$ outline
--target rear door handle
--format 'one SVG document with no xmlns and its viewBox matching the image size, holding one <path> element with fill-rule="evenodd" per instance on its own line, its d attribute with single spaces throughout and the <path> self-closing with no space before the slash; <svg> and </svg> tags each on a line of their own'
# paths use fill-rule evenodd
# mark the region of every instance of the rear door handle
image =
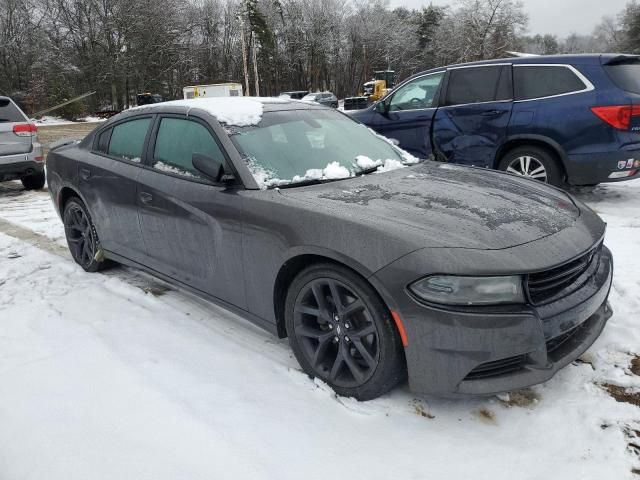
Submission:
<svg viewBox="0 0 640 480">
<path fill-rule="evenodd" d="M 491 110 L 482 113 L 482 116 L 495 116 L 499 115 L 505 111 L 502 110 Z"/>
<path fill-rule="evenodd" d="M 153 199 L 153 197 L 150 193 L 144 192 L 140 192 L 139 197 L 142 203 L 146 205 L 147 204 L 151 203 Z"/>
<path fill-rule="evenodd" d="M 85 168 L 81 169 L 80 170 L 80 175 L 83 180 L 88 180 L 91 176 L 91 171 L 88 169 L 83 169 Z"/>
</svg>

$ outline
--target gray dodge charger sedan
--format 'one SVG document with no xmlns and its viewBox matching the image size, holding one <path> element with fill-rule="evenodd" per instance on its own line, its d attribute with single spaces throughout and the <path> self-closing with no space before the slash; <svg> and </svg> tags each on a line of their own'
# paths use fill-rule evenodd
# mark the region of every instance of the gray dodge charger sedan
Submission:
<svg viewBox="0 0 640 480">
<path fill-rule="evenodd" d="M 413 392 L 449 396 L 490 394 L 524 387 L 550 379 L 559 369 L 576 359 L 595 341 L 611 314 L 607 301 L 613 273 L 611 252 L 604 245 L 605 224 L 591 209 L 560 190 L 510 174 L 418 160 L 341 113 L 325 107 L 287 100 L 246 98 L 213 98 L 170 102 L 136 108 L 111 118 L 80 142 L 55 147 L 48 156 L 48 183 L 54 204 L 62 217 L 72 258 L 87 271 L 94 272 L 115 262 L 140 268 L 236 312 L 281 337 L 287 337 L 304 372 L 326 382 L 339 394 L 365 400 L 377 397 L 407 378 Z"/>
</svg>

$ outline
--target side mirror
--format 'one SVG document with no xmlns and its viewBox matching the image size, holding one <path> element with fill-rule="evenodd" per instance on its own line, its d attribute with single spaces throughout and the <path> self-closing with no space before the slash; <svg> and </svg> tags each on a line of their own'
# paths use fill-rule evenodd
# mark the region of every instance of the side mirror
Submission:
<svg viewBox="0 0 640 480">
<path fill-rule="evenodd" d="M 202 174 L 216 183 L 230 183 L 236 179 L 232 174 L 225 172 L 225 170 L 222 162 L 211 157 L 197 153 L 192 155 L 192 163 L 195 169 Z"/>
<path fill-rule="evenodd" d="M 384 115 L 388 114 L 388 105 L 386 101 L 382 100 L 380 100 L 375 106 L 375 111 Z"/>
</svg>

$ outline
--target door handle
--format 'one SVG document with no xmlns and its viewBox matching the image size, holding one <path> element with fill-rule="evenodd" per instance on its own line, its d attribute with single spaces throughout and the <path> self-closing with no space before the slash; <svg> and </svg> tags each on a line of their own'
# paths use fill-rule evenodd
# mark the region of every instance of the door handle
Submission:
<svg viewBox="0 0 640 480">
<path fill-rule="evenodd" d="M 501 114 L 505 111 L 501 110 L 491 110 L 482 113 L 482 116 L 496 116 Z"/>
<path fill-rule="evenodd" d="M 142 203 L 146 205 L 147 204 L 151 203 L 153 199 L 153 197 L 150 193 L 144 192 L 140 192 L 139 197 Z"/>
<path fill-rule="evenodd" d="M 88 169 L 83 169 L 85 168 L 81 169 L 80 170 L 80 175 L 83 180 L 88 180 L 91 176 L 91 171 Z"/>
</svg>

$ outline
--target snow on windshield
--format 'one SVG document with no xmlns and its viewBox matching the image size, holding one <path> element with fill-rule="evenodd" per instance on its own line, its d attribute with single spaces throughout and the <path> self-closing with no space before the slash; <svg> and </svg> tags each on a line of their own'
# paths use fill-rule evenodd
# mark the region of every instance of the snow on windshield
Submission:
<svg viewBox="0 0 640 480">
<path fill-rule="evenodd" d="M 358 167 L 357 169 L 349 169 L 335 161 L 328 163 L 324 169 L 310 169 L 306 171 L 304 175 L 297 175 L 290 179 L 281 179 L 276 177 L 275 173 L 262 167 L 254 158 L 246 158 L 245 160 L 249 169 L 259 186 L 263 189 L 312 180 L 334 180 L 348 178 L 357 176 L 359 171 L 366 170 L 377 167 L 375 173 L 382 173 L 392 171 L 397 169 L 406 168 L 407 164 L 395 159 L 377 160 L 373 160 L 368 157 L 360 155 L 355 160 L 354 165 Z"/>
</svg>

